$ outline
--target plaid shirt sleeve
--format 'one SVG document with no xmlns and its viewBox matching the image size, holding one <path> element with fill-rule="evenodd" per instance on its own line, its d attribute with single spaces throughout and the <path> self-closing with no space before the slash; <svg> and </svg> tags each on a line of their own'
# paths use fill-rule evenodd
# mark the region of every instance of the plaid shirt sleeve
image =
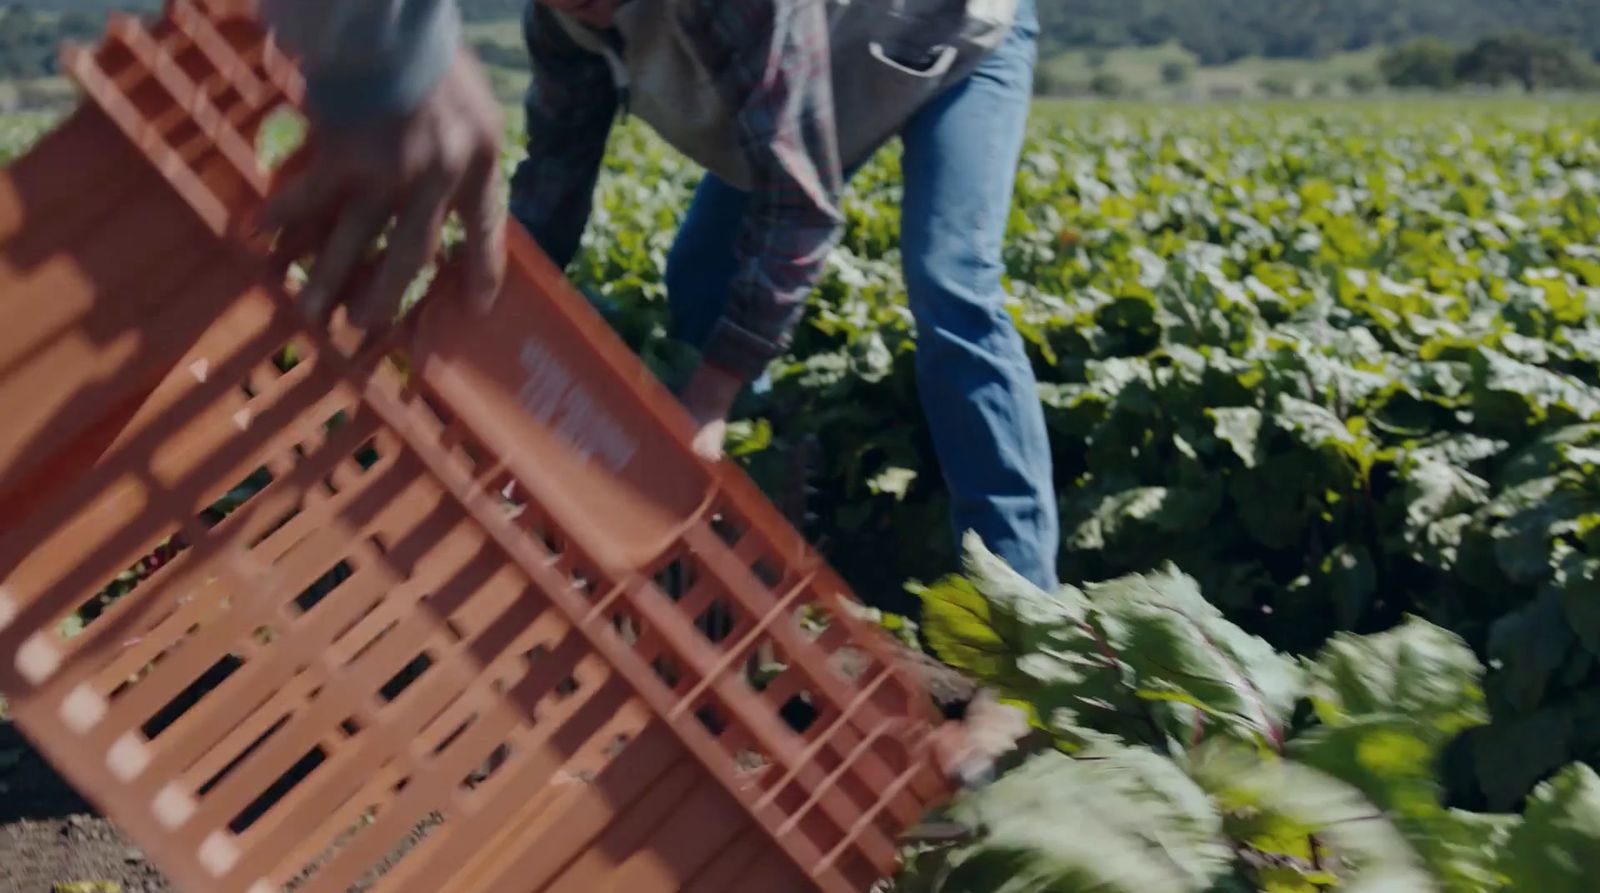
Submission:
<svg viewBox="0 0 1600 893">
<path fill-rule="evenodd" d="M 753 189 L 736 246 L 738 265 L 725 315 L 714 328 L 703 352 L 704 361 L 749 381 L 754 378 L 787 347 L 829 253 L 842 232 L 842 176 L 835 132 L 827 22 L 823 0 L 705 0 L 695 5 L 686 29 L 700 40 L 708 69 L 722 72 L 730 95 L 740 97 L 735 130 L 753 173 Z"/>
<path fill-rule="evenodd" d="M 575 44 L 541 2 L 529 3 L 523 24 L 533 75 L 525 98 L 527 154 L 512 177 L 510 211 L 558 266 L 565 268 L 576 253 L 592 209 L 593 194 L 620 98 L 606 59 Z"/>
</svg>

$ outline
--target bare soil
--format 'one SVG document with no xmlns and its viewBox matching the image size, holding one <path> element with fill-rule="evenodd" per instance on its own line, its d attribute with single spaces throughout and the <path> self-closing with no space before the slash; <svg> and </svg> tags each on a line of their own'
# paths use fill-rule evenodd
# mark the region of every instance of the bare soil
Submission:
<svg viewBox="0 0 1600 893">
<path fill-rule="evenodd" d="M 0 893 L 54 893 L 61 884 L 101 884 L 77 889 L 126 893 L 172 893 L 173 888 L 128 840 L 69 787 L 8 722 L 0 721 Z"/>
<path fill-rule="evenodd" d="M 105 820 L 86 813 L 63 818 L 39 820 L 22 819 L 0 825 L 0 893 L 55 893 L 61 885 L 76 884 L 98 885 L 76 888 L 101 893 L 169 893 L 172 889 L 158 871 Z"/>
</svg>

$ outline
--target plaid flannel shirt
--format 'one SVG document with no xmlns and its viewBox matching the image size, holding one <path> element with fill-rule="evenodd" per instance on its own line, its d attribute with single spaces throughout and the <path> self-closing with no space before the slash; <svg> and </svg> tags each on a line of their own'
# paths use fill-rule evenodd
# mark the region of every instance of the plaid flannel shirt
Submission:
<svg viewBox="0 0 1600 893">
<path fill-rule="evenodd" d="M 842 227 L 842 180 L 833 113 L 827 23 L 822 0 L 696 0 L 682 22 L 709 74 L 737 99 L 736 131 L 755 182 L 736 244 L 738 266 L 724 314 L 704 346 L 703 361 L 750 380 L 785 350 Z M 528 156 L 517 173 L 513 211 L 558 264 L 565 266 L 574 254 L 591 211 L 591 199 L 610 128 L 626 101 L 615 85 L 608 60 L 575 44 L 544 7 L 536 4 L 529 11 L 528 39 L 534 76 L 527 97 Z"/>
<path fill-rule="evenodd" d="M 842 179 L 834 122 L 826 14 L 822 0 L 698 0 L 687 4 L 683 24 L 708 70 L 738 106 L 736 129 L 755 182 L 736 246 L 738 266 L 725 313 L 704 347 L 704 361 L 750 380 L 785 350 L 842 227 Z M 404 107 L 421 99 L 447 68 L 461 37 L 457 10 L 451 0 L 263 0 L 263 11 L 288 46 L 304 56 L 313 107 L 331 121 Z M 529 140 L 526 160 L 519 169 L 512 210 L 555 261 L 565 267 L 574 255 L 590 215 L 592 197 L 610 129 L 623 105 L 606 60 L 575 45 L 541 4 L 529 8 L 529 45 L 533 75 L 526 101 Z"/>
</svg>

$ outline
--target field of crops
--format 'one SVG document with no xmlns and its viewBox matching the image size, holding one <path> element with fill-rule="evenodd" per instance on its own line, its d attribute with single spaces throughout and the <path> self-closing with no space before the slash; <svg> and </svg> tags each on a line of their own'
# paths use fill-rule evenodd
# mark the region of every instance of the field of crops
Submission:
<svg viewBox="0 0 1600 893">
<path fill-rule="evenodd" d="M 945 495 L 915 394 L 912 330 L 897 260 L 897 158 L 891 149 L 859 178 L 848 201 L 849 231 L 772 391 L 742 405 L 732 451 L 777 493 L 792 445 L 812 437 L 818 447 L 808 532 L 875 606 L 915 614 L 937 653 L 1029 708 L 1046 744 L 991 789 L 956 807 L 990 831 L 973 844 L 921 853 L 897 890 L 957 893 L 1315 891 L 1591 891 L 1600 866 L 1600 726 L 1600 105 L 1526 103 L 1172 107 L 1042 106 L 1023 160 L 1007 258 L 1013 313 L 1034 355 L 1051 427 L 1064 529 L 1061 593 L 1039 593 L 972 548 L 964 566 L 947 529 Z M 660 268 L 697 172 L 631 126 L 618 134 L 575 278 L 664 377 L 680 375 L 692 359 L 666 341 Z M 36 122 L 0 122 L 0 159 L 37 135 Z"/>
<path fill-rule="evenodd" d="M 1087 748 L 1098 760 L 1040 757 L 972 803 L 994 835 L 974 848 L 940 853 L 902 889 L 1201 891 L 1211 889 L 1589 890 L 1592 864 L 1562 864 L 1541 846 L 1600 820 L 1600 782 L 1584 767 L 1535 790 L 1571 762 L 1600 758 L 1600 136 L 1597 107 L 1416 105 L 1178 110 L 1063 107 L 1042 111 L 1024 160 L 1007 259 L 1014 314 L 1033 351 L 1051 424 L 1065 533 L 1062 578 L 1096 587 L 1051 599 L 991 568 L 923 590 L 925 632 L 942 656 L 1026 704 L 1063 749 Z M 937 579 L 951 566 L 943 490 L 914 394 L 911 329 L 896 259 L 897 185 L 892 151 L 855 185 L 848 236 L 771 398 L 754 405 L 742 447 L 758 473 L 780 466 L 765 419 L 779 420 L 777 444 L 814 434 L 822 445 L 813 535 L 869 598 L 892 608 L 906 578 Z M 588 254 L 575 273 L 646 353 L 661 352 L 659 266 L 693 173 L 643 139 L 619 145 Z M 1515 812 L 1534 793 L 1525 825 L 1452 810 Z"/>
</svg>

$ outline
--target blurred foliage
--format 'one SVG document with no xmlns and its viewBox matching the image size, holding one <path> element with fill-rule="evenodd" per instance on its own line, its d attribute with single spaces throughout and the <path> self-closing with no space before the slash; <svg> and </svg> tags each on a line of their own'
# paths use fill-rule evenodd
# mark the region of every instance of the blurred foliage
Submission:
<svg viewBox="0 0 1600 893">
<path fill-rule="evenodd" d="M 930 634 L 941 657 L 975 674 L 1030 717 L 1049 740 L 991 786 L 960 796 L 948 814 L 977 834 L 959 845 L 914 847 L 894 893 L 1292 893 L 1405 891 L 1409 893 L 1577 893 L 1591 889 L 1600 830 L 1600 775 L 1576 762 L 1531 793 L 1524 815 L 1474 813 L 1445 806 L 1436 774 L 1443 749 L 1453 737 L 1486 721 L 1481 665 L 1462 639 L 1416 618 L 1372 636 L 1340 635 L 1312 658 L 1292 659 L 1226 621 L 1202 596 L 1196 582 L 1171 568 L 1047 594 L 1013 573 L 973 542 L 965 571 L 924 589 Z"/>
</svg>

